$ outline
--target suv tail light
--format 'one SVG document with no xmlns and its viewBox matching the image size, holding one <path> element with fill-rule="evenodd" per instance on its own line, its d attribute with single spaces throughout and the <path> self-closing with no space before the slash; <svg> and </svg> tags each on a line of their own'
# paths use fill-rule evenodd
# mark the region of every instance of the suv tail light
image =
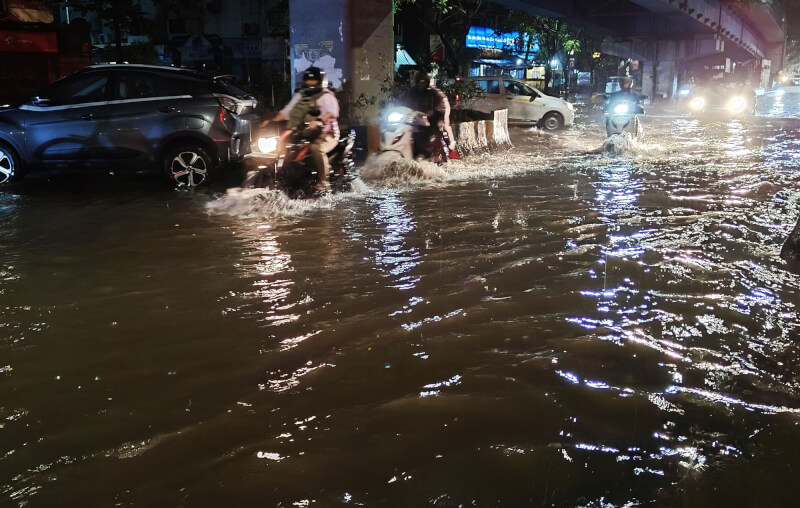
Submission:
<svg viewBox="0 0 800 508">
<path fill-rule="evenodd" d="M 216 97 L 220 105 L 225 109 L 232 113 L 236 114 L 240 114 L 244 108 L 243 104 L 230 97 L 222 95 L 217 95 Z"/>
<path fill-rule="evenodd" d="M 218 115 L 220 123 L 228 130 L 232 130 L 235 124 L 235 120 L 231 116 L 229 110 L 223 106 L 219 109 L 219 113 Z"/>
</svg>

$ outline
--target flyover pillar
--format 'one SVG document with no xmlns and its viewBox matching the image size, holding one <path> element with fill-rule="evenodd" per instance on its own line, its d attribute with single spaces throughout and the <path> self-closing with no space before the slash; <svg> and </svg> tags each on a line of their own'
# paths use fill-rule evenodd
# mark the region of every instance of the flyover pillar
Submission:
<svg viewBox="0 0 800 508">
<path fill-rule="evenodd" d="M 392 84 L 394 66 L 393 0 L 291 0 L 290 5 L 290 47 L 292 83 L 295 87 L 300 84 L 302 72 L 312 65 L 322 68 L 326 73 L 331 85 L 338 93 L 344 119 L 363 125 L 374 119 L 377 114 L 384 88 Z"/>
</svg>

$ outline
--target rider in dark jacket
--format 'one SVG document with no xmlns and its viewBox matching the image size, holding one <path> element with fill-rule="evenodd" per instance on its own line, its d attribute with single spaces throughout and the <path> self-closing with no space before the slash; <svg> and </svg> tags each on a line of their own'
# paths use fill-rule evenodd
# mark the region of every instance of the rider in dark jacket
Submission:
<svg viewBox="0 0 800 508">
<path fill-rule="evenodd" d="M 644 113 L 643 109 L 638 105 L 640 101 L 640 96 L 633 91 L 632 88 L 633 81 L 630 77 L 626 77 L 620 82 L 621 89 L 618 91 L 611 94 L 604 107 L 604 112 L 608 112 L 613 106 L 622 102 L 626 102 L 636 104 L 641 111 L 636 112 Z"/>
<path fill-rule="evenodd" d="M 451 148 L 446 142 L 438 153 L 428 153 L 431 145 L 430 141 L 433 136 L 437 136 L 437 139 L 442 139 L 443 132 L 448 132 L 450 107 L 447 97 L 444 93 L 432 85 L 430 76 L 424 72 L 419 72 L 416 76 L 411 88 L 408 92 L 401 97 L 400 104 L 411 109 L 425 113 L 430 124 L 427 129 L 423 129 L 415 135 L 414 144 L 414 154 L 434 158 L 447 158 L 446 150 Z"/>
</svg>

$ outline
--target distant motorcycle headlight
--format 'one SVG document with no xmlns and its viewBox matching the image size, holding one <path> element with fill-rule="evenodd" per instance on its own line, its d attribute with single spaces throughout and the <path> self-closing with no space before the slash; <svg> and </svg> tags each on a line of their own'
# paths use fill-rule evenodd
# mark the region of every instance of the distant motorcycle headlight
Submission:
<svg viewBox="0 0 800 508">
<path fill-rule="evenodd" d="M 625 114 L 629 113 L 629 105 L 627 104 L 619 104 L 614 107 L 614 113 L 617 114 Z"/>
<path fill-rule="evenodd" d="M 278 145 L 278 137 L 277 136 L 273 137 L 265 138 L 263 137 L 259 138 L 257 142 L 258 150 L 263 153 L 269 153 L 273 152 L 277 149 Z"/>
<path fill-rule="evenodd" d="M 388 122 L 393 123 L 397 123 L 402 121 L 404 117 L 405 116 L 401 113 L 397 112 L 394 112 L 389 114 L 387 118 Z"/>
<path fill-rule="evenodd" d="M 691 90 L 689 89 L 682 89 L 679 91 L 679 95 L 685 97 L 690 95 L 691 94 Z"/>
<path fill-rule="evenodd" d="M 741 97 L 735 97 L 728 102 L 728 109 L 733 112 L 740 112 L 744 110 L 746 106 L 746 101 Z"/>
<path fill-rule="evenodd" d="M 706 102 L 704 101 L 706 100 L 701 97 L 696 97 L 690 101 L 689 105 L 691 109 L 696 111 L 701 110 L 705 107 Z"/>
</svg>

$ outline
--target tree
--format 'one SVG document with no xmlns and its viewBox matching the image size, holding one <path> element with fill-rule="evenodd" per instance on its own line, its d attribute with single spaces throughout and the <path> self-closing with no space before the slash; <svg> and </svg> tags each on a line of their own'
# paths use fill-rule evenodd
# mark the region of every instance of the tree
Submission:
<svg viewBox="0 0 800 508">
<path fill-rule="evenodd" d="M 582 29 L 571 26 L 561 20 L 543 17 L 515 10 L 511 10 L 501 24 L 502 31 L 520 32 L 520 49 L 524 49 L 526 43 L 530 49 L 531 41 L 537 41 L 539 46 L 536 54 L 537 60 L 545 63 L 545 88 L 549 87 L 553 74 L 552 62 L 557 60 L 566 76 L 568 63 L 570 56 L 580 52 L 582 45 L 579 37 Z"/>
<path fill-rule="evenodd" d="M 480 18 L 487 9 L 487 2 L 483 0 L 394 0 L 395 8 L 412 15 L 416 21 L 426 28 L 429 33 L 440 35 L 445 51 L 446 66 L 454 76 L 461 73 L 461 67 L 466 63 L 464 57 L 467 53 L 465 50 L 466 36 L 473 21 Z"/>
</svg>

